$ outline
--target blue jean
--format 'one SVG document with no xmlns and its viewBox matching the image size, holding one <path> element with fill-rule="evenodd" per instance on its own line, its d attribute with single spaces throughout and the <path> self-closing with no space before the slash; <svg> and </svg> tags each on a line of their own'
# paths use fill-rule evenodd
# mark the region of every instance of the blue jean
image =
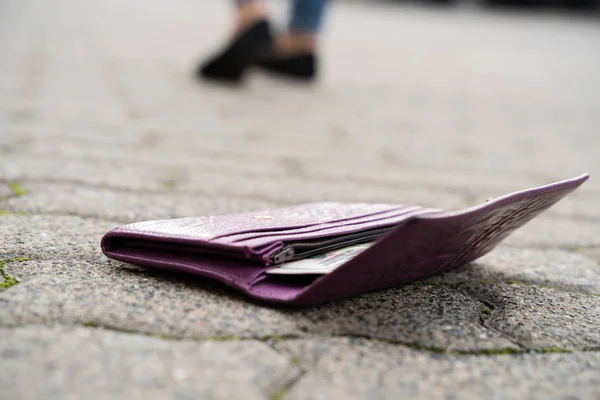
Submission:
<svg viewBox="0 0 600 400">
<path fill-rule="evenodd" d="M 293 32 L 316 33 L 321 29 L 322 25 L 324 12 L 327 4 L 327 0 L 293 0 L 289 25 L 289 30 Z M 237 0 L 237 3 L 242 3 L 253 0 Z"/>
</svg>

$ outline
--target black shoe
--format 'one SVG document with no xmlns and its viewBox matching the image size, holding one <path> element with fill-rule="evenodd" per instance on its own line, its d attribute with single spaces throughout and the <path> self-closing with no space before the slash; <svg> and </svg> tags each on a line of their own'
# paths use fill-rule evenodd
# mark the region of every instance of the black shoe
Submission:
<svg viewBox="0 0 600 400">
<path fill-rule="evenodd" d="M 196 72 L 198 78 L 236 83 L 241 80 L 244 70 L 250 65 L 255 63 L 260 55 L 272 47 L 273 42 L 269 23 L 265 20 L 261 20 L 250 27 L 238 36 L 238 38 L 226 48 L 200 66 Z"/>
<path fill-rule="evenodd" d="M 257 65 L 261 68 L 269 72 L 294 79 L 309 81 L 315 79 L 317 72 L 317 57 L 312 53 L 304 53 L 292 56 L 286 56 L 276 55 L 272 56 L 267 59 L 260 61 Z"/>
</svg>

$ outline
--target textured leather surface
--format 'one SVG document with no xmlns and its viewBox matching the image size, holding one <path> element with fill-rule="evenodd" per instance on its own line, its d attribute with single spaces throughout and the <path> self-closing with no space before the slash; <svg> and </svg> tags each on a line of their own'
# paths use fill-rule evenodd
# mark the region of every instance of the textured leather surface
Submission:
<svg viewBox="0 0 600 400">
<path fill-rule="evenodd" d="M 413 217 L 417 215 L 430 214 L 441 211 L 432 209 L 419 208 L 419 209 L 411 209 L 411 211 L 398 214 L 394 216 L 381 219 L 376 219 L 372 217 L 368 220 L 357 223 L 348 223 L 341 225 L 333 226 L 329 225 L 317 228 L 313 226 L 311 231 L 300 230 L 296 231 L 286 231 L 245 240 L 234 242 L 238 245 L 243 245 L 257 248 L 268 244 L 276 240 L 285 242 L 303 240 L 313 240 L 357 232 L 365 231 L 376 228 L 396 225 L 405 220 Z"/>
<path fill-rule="evenodd" d="M 272 254 L 282 248 L 286 240 L 298 240 L 351 233 L 379 226 L 392 226 L 399 221 L 409 217 L 411 212 L 433 212 L 417 206 L 359 203 L 344 203 L 322 202 L 257 212 L 223 216 L 196 217 L 157 221 L 148 221 L 131 224 L 120 227 L 107 234 L 103 240 L 103 247 L 109 250 L 124 244 L 118 239 L 129 238 L 159 242 L 175 245 L 173 250 L 184 245 L 214 253 L 228 251 L 233 255 L 246 257 L 255 261 L 268 263 Z"/>
<path fill-rule="evenodd" d="M 215 239 L 214 241 L 225 244 L 232 243 L 247 243 L 255 239 L 259 239 L 271 237 L 273 238 L 286 236 L 308 234 L 308 237 L 313 233 L 331 230 L 348 228 L 355 229 L 363 229 L 374 224 L 392 224 L 397 220 L 410 213 L 417 212 L 436 211 L 431 209 L 427 209 L 417 206 L 401 206 L 389 211 L 383 212 L 372 215 L 360 216 L 347 219 L 320 223 L 298 228 L 294 227 L 288 227 L 284 229 L 270 230 L 265 230 L 257 232 L 249 232 L 237 234 L 232 234 Z"/>
<path fill-rule="evenodd" d="M 170 220 L 137 222 L 116 229 L 120 232 L 141 232 L 145 235 L 161 236 L 171 238 L 175 237 L 206 241 L 214 241 L 225 238 L 230 235 L 253 232 L 272 231 L 294 228 L 300 228 L 324 223 L 341 222 L 354 218 L 373 215 L 405 207 L 401 205 L 358 203 L 345 203 L 324 202 L 320 203 L 310 203 L 297 206 L 233 215 L 183 218 Z"/>
<path fill-rule="evenodd" d="M 468 263 L 486 254 L 511 233 L 554 204 L 583 183 L 589 176 L 584 175 L 577 178 L 511 194 L 463 211 L 451 212 L 434 211 L 399 219 L 393 231 L 381 238 L 372 246 L 331 273 L 315 279 L 300 277 L 293 279 L 264 274 L 268 266 L 237 259 L 155 248 L 151 245 L 157 237 L 177 244 L 202 246 L 208 240 L 244 232 L 275 231 L 286 228 L 300 228 L 299 236 L 306 233 L 301 228 L 326 222 L 358 220 L 362 225 L 365 216 L 373 219 L 389 210 L 406 208 L 406 206 L 329 203 L 316 203 L 276 210 L 265 213 L 252 213 L 230 217 L 234 222 L 221 221 L 215 224 L 214 217 L 187 219 L 185 223 L 154 222 L 135 224 L 115 229 L 107 234 L 103 240 L 103 250 L 108 257 L 145 266 L 177 270 L 217 279 L 257 299 L 299 306 L 312 305 L 409 282 Z M 146 247 L 121 247 L 113 250 L 107 243 L 113 238 L 137 238 L 147 241 Z M 257 215 L 283 219 L 264 223 L 243 224 Z M 214 221 L 207 227 L 199 227 L 202 221 Z M 218 217 L 225 220 L 229 217 Z"/>
</svg>

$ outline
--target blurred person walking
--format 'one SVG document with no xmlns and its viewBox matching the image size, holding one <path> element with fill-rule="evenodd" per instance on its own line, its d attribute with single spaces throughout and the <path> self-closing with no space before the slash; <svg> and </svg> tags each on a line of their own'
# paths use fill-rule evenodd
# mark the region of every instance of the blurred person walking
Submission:
<svg viewBox="0 0 600 400">
<path fill-rule="evenodd" d="M 231 40 L 218 52 L 200 65 L 196 73 L 199 78 L 234 83 L 240 82 L 246 69 L 256 67 L 281 76 L 307 81 L 313 81 L 318 74 L 318 36 L 322 26 L 327 0 L 293 0 L 288 27 L 284 32 L 274 35 L 269 18 L 268 4 L 261 0 L 236 0 L 236 5 Z"/>
</svg>

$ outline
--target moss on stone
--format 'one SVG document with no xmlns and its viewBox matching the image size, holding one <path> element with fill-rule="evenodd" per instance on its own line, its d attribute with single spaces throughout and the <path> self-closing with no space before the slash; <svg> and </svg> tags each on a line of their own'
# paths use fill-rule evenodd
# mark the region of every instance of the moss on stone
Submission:
<svg viewBox="0 0 600 400">
<path fill-rule="evenodd" d="M 525 352 L 519 349 L 507 348 L 502 349 L 486 349 L 471 351 L 461 351 L 456 353 L 463 355 L 504 355 L 521 354 Z"/>
<path fill-rule="evenodd" d="M 272 400 L 281 400 L 283 399 L 287 392 L 287 390 L 286 389 L 282 389 L 275 392 L 275 393 L 272 398 Z"/>
<path fill-rule="evenodd" d="M 489 308 L 485 308 L 487 309 L 482 310 L 482 313 L 487 315 L 491 315 L 492 312 L 491 311 Z"/>
<path fill-rule="evenodd" d="M 567 348 L 557 347 L 551 347 L 547 348 L 542 348 L 537 351 L 538 352 L 543 354 L 556 353 L 572 353 L 573 351 Z"/>
<path fill-rule="evenodd" d="M 19 283 L 14 277 L 6 275 L 4 275 L 4 281 L 2 282 L 0 282 L 0 288 L 7 289 Z"/>
<path fill-rule="evenodd" d="M 163 181 L 163 188 L 171 191 L 175 191 L 178 187 L 181 182 L 183 176 L 183 172 L 181 169 L 174 167 L 167 169 L 167 177 Z"/>
<path fill-rule="evenodd" d="M 282 336 L 278 335 L 267 335 L 269 336 L 262 337 L 260 340 L 264 342 L 273 342 L 277 343 L 286 340 L 286 338 Z"/>
<path fill-rule="evenodd" d="M 166 340 L 175 340 L 178 339 L 174 337 L 166 334 L 160 333 L 155 333 L 151 334 L 151 336 L 157 339 Z"/>
<path fill-rule="evenodd" d="M 241 337 L 233 335 L 222 335 L 218 336 L 214 336 L 206 337 L 202 338 L 202 340 L 207 341 L 237 341 L 241 340 Z"/>
<path fill-rule="evenodd" d="M 427 346 L 421 344 L 415 343 L 411 343 L 413 344 L 406 344 L 407 347 L 417 350 L 421 351 L 425 351 L 433 353 L 439 353 L 437 354 L 447 353 L 446 349 Z"/>
<path fill-rule="evenodd" d="M 12 191 L 14 196 L 19 197 L 20 197 L 24 196 L 26 192 L 25 191 L 19 182 L 15 181 L 10 181 L 12 182 L 8 182 L 8 185 L 11 190 Z"/>
<path fill-rule="evenodd" d="M 19 283 L 19 281 L 13 277 L 4 273 L 4 267 L 7 263 L 16 262 L 25 262 L 30 260 L 27 258 L 22 257 L 18 258 L 14 258 L 5 260 L 0 260 L 0 275 L 3 279 L 3 282 L 0 282 L 0 288 L 7 289 Z"/>
<path fill-rule="evenodd" d="M 24 212 L 14 212 L 7 210 L 0 210 L 0 216 L 5 215 L 20 216 L 24 216 L 35 215 L 34 213 Z M 0 197 L 0 201 L 2 200 Z"/>
</svg>

